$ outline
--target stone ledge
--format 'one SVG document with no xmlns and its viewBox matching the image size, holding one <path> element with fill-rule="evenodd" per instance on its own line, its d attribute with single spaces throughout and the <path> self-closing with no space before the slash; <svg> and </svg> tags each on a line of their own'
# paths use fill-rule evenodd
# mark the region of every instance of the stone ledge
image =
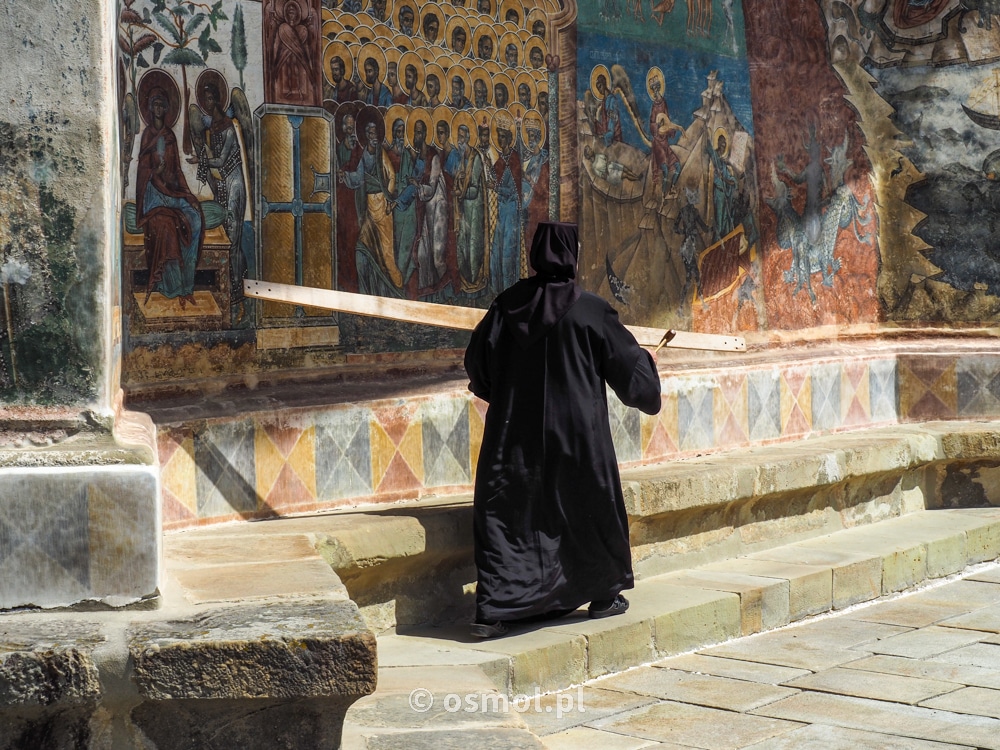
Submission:
<svg viewBox="0 0 1000 750">
<path fill-rule="evenodd" d="M 905 515 L 930 507 L 1000 502 L 976 471 L 1000 461 L 1000 422 L 939 422 L 920 425 L 899 425 L 809 438 L 793 445 L 784 443 L 622 470 L 636 574 L 642 578 L 695 567 Z M 372 628 L 381 633 L 398 625 L 441 624 L 465 618 L 471 610 L 473 573 L 470 494 L 268 522 L 268 534 L 307 537 L 342 580 Z M 168 552 L 178 538 L 226 544 L 257 534 L 256 524 L 197 529 L 167 537 Z M 838 604 L 856 596 L 850 577 L 875 575 L 874 562 L 857 559 L 831 583 Z M 926 564 L 936 571 L 954 566 L 932 547 Z M 955 485 L 977 490 L 955 494 L 948 487 L 956 472 L 965 478 Z M 795 612 L 809 611 L 814 605 L 795 599 Z"/>
<path fill-rule="evenodd" d="M 308 698 L 326 696 L 361 696 L 376 689 L 376 637 L 367 629 L 356 608 L 351 602 L 285 602 L 251 607 L 232 607 L 200 613 L 196 618 L 131 626 L 126 634 L 138 692 L 146 700 L 213 699 Z"/>
</svg>

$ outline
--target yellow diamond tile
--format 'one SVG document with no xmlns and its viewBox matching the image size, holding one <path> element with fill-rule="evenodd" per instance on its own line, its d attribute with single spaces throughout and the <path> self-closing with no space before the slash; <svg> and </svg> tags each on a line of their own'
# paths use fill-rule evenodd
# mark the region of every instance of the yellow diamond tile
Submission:
<svg viewBox="0 0 1000 750">
<path fill-rule="evenodd" d="M 371 464 L 372 470 L 372 487 L 378 487 L 383 480 L 390 464 L 397 451 L 397 447 L 381 425 L 375 421 L 371 421 L 370 427 Z"/>
<path fill-rule="evenodd" d="M 485 425 L 483 418 L 475 407 L 470 404 L 468 411 L 469 417 L 469 437 L 470 463 L 473 482 L 474 481 L 477 467 L 479 454 L 481 449 Z"/>
<path fill-rule="evenodd" d="M 317 495 L 316 484 L 315 427 L 308 427 L 300 436 L 289 456 L 287 462 L 301 480 L 314 499 Z"/>
<path fill-rule="evenodd" d="M 424 481 L 424 471 L 422 437 L 422 423 L 413 423 L 407 429 L 400 443 L 399 452 L 422 485 Z"/>
<path fill-rule="evenodd" d="M 259 497 L 268 497 L 285 463 L 285 458 L 262 426 L 257 425 L 254 433 L 255 447 L 255 461 L 256 489 Z"/>
<path fill-rule="evenodd" d="M 197 474 L 194 453 L 193 438 L 188 437 L 181 444 L 166 463 L 161 466 L 160 476 L 163 488 L 168 490 L 193 514 L 197 515 L 196 478 Z"/>
</svg>

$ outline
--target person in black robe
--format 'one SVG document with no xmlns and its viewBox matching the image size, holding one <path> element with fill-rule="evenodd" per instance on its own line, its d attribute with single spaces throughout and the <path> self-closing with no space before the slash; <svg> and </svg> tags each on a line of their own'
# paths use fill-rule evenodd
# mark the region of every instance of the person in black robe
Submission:
<svg viewBox="0 0 1000 750">
<path fill-rule="evenodd" d="M 624 613 L 629 603 L 619 592 L 634 586 L 626 511 L 611 433 L 605 385 L 609 385 L 624 404 L 654 415 L 660 410 L 660 383 L 653 355 L 640 347 L 606 300 L 582 290 L 575 281 L 578 244 L 576 225 L 547 222 L 538 224 L 529 257 L 535 276 L 519 281 L 499 295 L 473 333 L 464 358 L 472 392 L 489 403 L 475 482 L 474 505 L 474 545 L 477 570 L 476 619 L 471 634 L 485 638 L 507 634 L 510 621 L 561 616 L 589 602 L 591 618 Z"/>
</svg>

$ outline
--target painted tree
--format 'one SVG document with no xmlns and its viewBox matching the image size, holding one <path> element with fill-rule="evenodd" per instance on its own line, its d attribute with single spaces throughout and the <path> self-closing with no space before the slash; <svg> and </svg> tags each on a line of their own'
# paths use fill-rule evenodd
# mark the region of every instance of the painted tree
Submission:
<svg viewBox="0 0 1000 750">
<path fill-rule="evenodd" d="M 212 35 L 218 30 L 218 21 L 229 19 L 222 9 L 223 0 L 218 0 L 212 5 L 184 0 L 149 0 L 141 15 L 134 8 L 135 0 L 122 0 L 125 5 L 122 14 L 128 16 L 123 20 L 120 15 L 120 24 L 125 23 L 127 32 L 138 33 L 137 42 L 131 46 L 132 64 L 138 67 L 148 67 L 149 63 L 145 58 L 145 50 L 152 48 L 154 64 L 181 66 L 184 106 L 183 149 L 186 154 L 193 154 L 189 125 L 187 121 L 190 98 L 187 76 L 187 67 L 204 67 L 211 53 L 221 53 L 222 49 Z M 119 44 L 130 39 L 127 34 L 120 34 Z M 170 50 L 160 59 L 163 49 Z M 135 89 L 135 78 L 133 69 L 133 92 Z M 149 39 L 150 33 L 155 39 Z"/>
<path fill-rule="evenodd" d="M 235 66 L 239 73 L 239 84 L 240 88 L 245 90 L 243 76 L 243 72 L 246 67 L 248 60 L 248 56 L 244 18 L 241 5 L 237 4 L 234 12 L 231 37 L 231 58 Z"/>
</svg>

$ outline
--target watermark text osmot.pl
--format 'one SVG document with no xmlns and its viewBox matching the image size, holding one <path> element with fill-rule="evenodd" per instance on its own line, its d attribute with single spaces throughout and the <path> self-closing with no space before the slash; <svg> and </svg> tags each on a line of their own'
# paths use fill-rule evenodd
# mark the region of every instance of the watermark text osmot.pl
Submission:
<svg viewBox="0 0 1000 750">
<path fill-rule="evenodd" d="M 543 704 L 541 691 L 536 687 L 533 695 L 519 695 L 512 698 L 500 693 L 474 693 L 462 694 L 450 693 L 439 696 L 425 688 L 416 688 L 409 694 L 409 704 L 412 710 L 419 713 L 426 713 L 434 709 L 443 710 L 449 713 L 506 713 L 510 711 L 555 714 L 557 719 L 574 712 L 586 713 L 582 686 L 575 692 L 561 692 L 549 697 Z"/>
</svg>

